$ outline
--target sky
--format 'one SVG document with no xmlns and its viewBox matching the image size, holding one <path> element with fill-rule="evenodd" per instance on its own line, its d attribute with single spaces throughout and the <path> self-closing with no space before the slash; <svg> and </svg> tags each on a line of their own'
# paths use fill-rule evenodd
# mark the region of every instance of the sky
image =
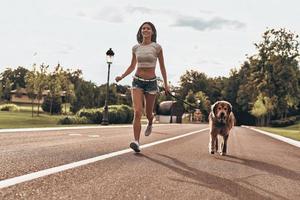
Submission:
<svg viewBox="0 0 300 200">
<path fill-rule="evenodd" d="M 50 70 L 59 63 L 66 69 L 81 69 L 85 80 L 94 82 L 98 85 L 106 83 L 108 70 L 105 53 L 110 47 L 115 53 L 110 74 L 110 83 L 114 82 L 115 77 L 122 74 L 130 64 L 132 48 L 136 43 L 136 34 L 141 24 L 146 21 L 151 21 L 157 28 L 157 42 L 162 46 L 168 78 L 172 85 L 179 85 L 180 76 L 188 70 L 195 70 L 205 73 L 208 77 L 229 76 L 232 68 L 239 69 L 242 63 L 247 59 L 247 55 L 253 55 L 256 51 L 254 44 L 261 41 L 263 33 L 269 28 L 285 28 L 296 34 L 300 34 L 300 1 L 293 0 L 167 0 L 0 0 L 0 73 L 8 67 L 13 68 L 21 66 L 31 70 L 33 63 L 50 65 Z M 123 85 L 130 85 L 133 73 L 119 83 Z M 162 77 L 158 65 L 156 69 L 157 76 Z"/>
</svg>

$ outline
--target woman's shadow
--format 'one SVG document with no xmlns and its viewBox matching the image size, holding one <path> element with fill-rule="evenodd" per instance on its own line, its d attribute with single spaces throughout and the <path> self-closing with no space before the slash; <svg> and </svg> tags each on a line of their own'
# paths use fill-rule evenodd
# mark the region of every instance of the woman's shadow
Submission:
<svg viewBox="0 0 300 200">
<path fill-rule="evenodd" d="M 213 190 L 217 190 L 221 192 L 229 195 L 232 197 L 240 199 L 258 199 L 262 200 L 266 199 L 270 199 L 270 196 L 266 197 L 256 192 L 237 183 L 229 179 L 223 178 L 209 173 L 189 166 L 185 163 L 175 158 L 166 155 L 160 154 L 156 154 L 162 157 L 172 160 L 174 164 L 170 164 L 154 158 L 152 158 L 146 155 L 141 154 L 137 155 L 146 158 L 149 160 L 165 167 L 194 181 L 190 181 L 179 179 L 170 178 L 171 180 L 179 182 L 183 182 L 193 184 L 199 186 L 205 187 Z M 287 198 L 259 188 L 261 190 L 276 198 L 287 200 Z"/>
</svg>

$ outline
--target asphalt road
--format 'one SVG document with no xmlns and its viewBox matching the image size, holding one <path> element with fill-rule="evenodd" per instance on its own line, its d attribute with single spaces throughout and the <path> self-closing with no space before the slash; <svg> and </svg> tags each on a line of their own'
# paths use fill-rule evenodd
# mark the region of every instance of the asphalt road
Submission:
<svg viewBox="0 0 300 200">
<path fill-rule="evenodd" d="M 173 124 L 169 125 L 154 125 L 153 134 L 149 137 L 142 136 L 141 144 L 153 144 L 142 148 L 140 155 L 128 150 L 128 145 L 132 138 L 132 126 L 112 127 L 114 126 L 74 130 L 39 131 L 8 133 L 0 133 L 0 185 L 6 181 L 27 174 L 36 174 L 43 170 L 64 165 L 99 156 L 110 154 L 107 158 L 78 167 L 9 186 L 0 188 L 0 199 L 156 199 L 278 199 L 300 199 L 300 149 L 293 146 L 245 128 L 235 127 L 231 133 L 229 139 L 227 156 L 213 155 L 208 154 L 208 142 L 209 138 L 207 125 L 193 124 L 189 125 Z M 169 141 L 164 139 L 185 136 Z M 119 156 L 112 152 L 121 152 Z M 164 143 L 153 143 L 164 140 Z M 187 132 L 192 134 L 184 136 Z"/>
</svg>

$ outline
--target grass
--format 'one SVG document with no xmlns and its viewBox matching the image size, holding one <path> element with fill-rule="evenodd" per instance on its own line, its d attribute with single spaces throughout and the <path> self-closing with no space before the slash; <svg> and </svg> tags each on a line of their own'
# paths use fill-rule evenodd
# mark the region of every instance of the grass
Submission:
<svg viewBox="0 0 300 200">
<path fill-rule="evenodd" d="M 39 118 L 35 113 L 34 117 L 31 116 L 31 112 L 12 112 L 0 111 L 0 129 L 17 128 L 24 128 L 45 127 L 49 127 L 62 126 L 57 124 L 57 123 L 61 116 L 54 115 L 40 114 Z"/>
<path fill-rule="evenodd" d="M 259 129 L 273 133 L 279 135 L 289 138 L 299 141 L 300 141 L 300 121 L 297 121 L 296 124 L 295 124 L 291 126 L 280 128 L 261 127 L 258 127 Z"/>
</svg>

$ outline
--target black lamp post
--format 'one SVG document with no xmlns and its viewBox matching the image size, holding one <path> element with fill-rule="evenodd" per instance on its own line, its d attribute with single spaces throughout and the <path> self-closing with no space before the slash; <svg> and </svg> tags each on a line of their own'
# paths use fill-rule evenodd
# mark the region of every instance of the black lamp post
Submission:
<svg viewBox="0 0 300 200">
<path fill-rule="evenodd" d="M 108 66 L 108 70 L 107 83 L 107 87 L 105 103 L 103 114 L 102 123 L 100 124 L 104 125 L 108 125 L 109 124 L 108 115 L 108 103 L 109 87 L 109 82 L 110 70 L 110 66 L 112 63 L 113 58 L 114 54 L 114 53 L 111 48 L 106 52 L 106 58 Z"/>
</svg>

